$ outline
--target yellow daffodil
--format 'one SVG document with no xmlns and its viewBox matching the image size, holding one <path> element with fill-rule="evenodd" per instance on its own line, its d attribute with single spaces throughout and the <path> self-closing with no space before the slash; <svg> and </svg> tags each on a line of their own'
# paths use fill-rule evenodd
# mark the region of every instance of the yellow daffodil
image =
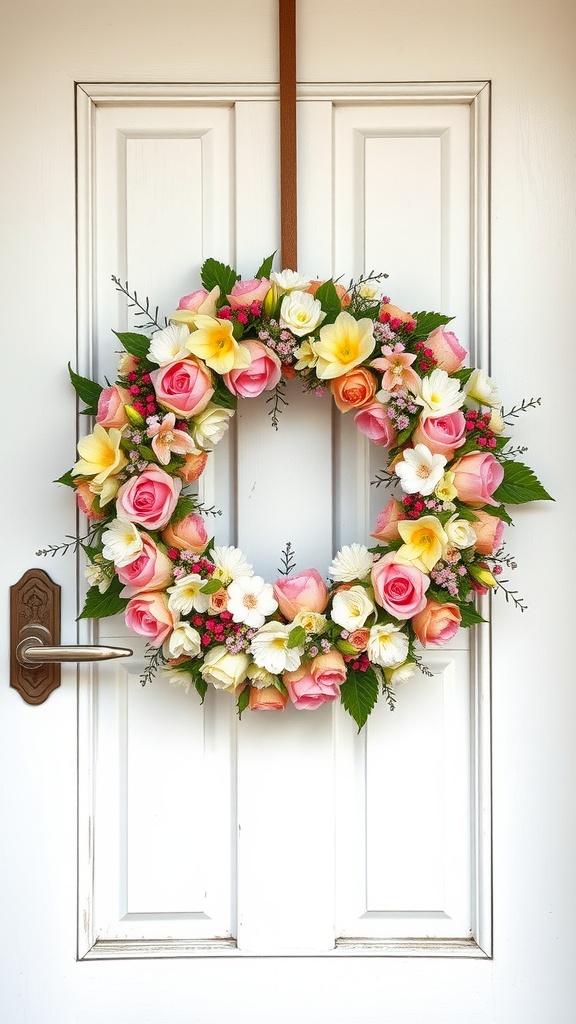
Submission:
<svg viewBox="0 0 576 1024">
<path fill-rule="evenodd" d="M 193 319 L 197 329 L 191 334 L 186 346 L 191 353 L 204 361 L 210 368 L 223 375 L 234 369 L 240 369 L 249 366 L 251 362 L 250 351 L 244 346 L 239 344 L 233 336 L 233 326 L 230 321 L 217 319 L 198 313 Z"/>
<path fill-rule="evenodd" d="M 374 349 L 373 322 L 368 318 L 357 320 L 345 311 L 339 314 L 333 324 L 324 325 L 320 330 L 320 336 L 314 347 L 318 358 L 316 372 L 319 379 L 331 379 L 341 376 L 367 359 Z"/>
<path fill-rule="evenodd" d="M 401 538 L 405 542 L 400 548 L 397 554 L 423 572 L 429 573 L 440 559 L 449 543 L 447 535 L 438 519 L 434 516 L 425 516 L 415 521 L 402 521 L 398 523 L 398 528 Z"/>
<path fill-rule="evenodd" d="M 94 477 L 93 483 L 97 486 L 103 484 L 108 477 L 117 473 L 127 464 L 127 460 L 120 448 L 122 437 L 122 432 L 114 427 L 107 431 L 100 424 L 96 424 L 93 432 L 80 440 L 78 444 L 78 452 L 81 457 L 72 469 L 73 475 L 80 475 L 88 477 Z"/>
</svg>

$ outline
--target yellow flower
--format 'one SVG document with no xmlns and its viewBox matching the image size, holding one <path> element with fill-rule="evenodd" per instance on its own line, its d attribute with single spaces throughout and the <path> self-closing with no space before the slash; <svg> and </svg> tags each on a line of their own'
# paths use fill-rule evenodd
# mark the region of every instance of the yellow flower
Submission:
<svg viewBox="0 0 576 1024">
<path fill-rule="evenodd" d="M 457 491 L 454 485 L 455 472 L 446 471 L 437 485 L 435 489 L 435 495 L 440 501 L 447 502 L 452 502 L 457 496 Z"/>
<path fill-rule="evenodd" d="M 294 354 L 298 357 L 298 361 L 294 364 L 294 368 L 298 371 L 303 369 L 312 368 L 317 364 L 318 357 L 313 343 L 305 338 L 298 347 L 294 349 Z"/>
<path fill-rule="evenodd" d="M 448 545 L 448 538 L 439 520 L 434 516 L 425 516 L 415 521 L 402 521 L 398 523 L 398 530 L 405 543 L 400 548 L 397 554 L 423 572 L 429 573 L 442 556 Z"/>
<path fill-rule="evenodd" d="M 90 476 L 94 477 L 93 483 L 97 486 L 103 484 L 108 477 L 118 472 L 127 464 L 127 460 L 120 448 L 122 434 L 120 430 L 112 428 L 108 431 L 99 424 L 95 424 L 93 433 L 81 439 L 78 444 L 78 452 L 81 457 L 72 469 L 73 475 Z"/>
<path fill-rule="evenodd" d="M 490 587 L 495 588 L 499 585 L 493 575 L 488 568 L 482 566 L 477 564 L 469 564 L 468 570 L 473 579 L 485 587 Z"/>
<path fill-rule="evenodd" d="M 339 313 L 334 323 L 323 326 L 320 330 L 320 337 L 314 346 L 318 359 L 316 370 L 317 376 L 321 379 L 331 379 L 341 376 L 347 371 L 362 363 L 372 352 L 375 346 L 372 320 L 365 318 L 357 321 L 346 311 Z"/>
<path fill-rule="evenodd" d="M 210 368 L 223 375 L 234 369 L 244 368 L 250 365 L 251 357 L 247 348 L 237 342 L 233 336 L 233 326 L 230 321 L 217 319 L 198 313 L 194 318 L 194 322 L 197 328 L 190 336 L 185 345 L 191 353 L 204 361 Z"/>
</svg>

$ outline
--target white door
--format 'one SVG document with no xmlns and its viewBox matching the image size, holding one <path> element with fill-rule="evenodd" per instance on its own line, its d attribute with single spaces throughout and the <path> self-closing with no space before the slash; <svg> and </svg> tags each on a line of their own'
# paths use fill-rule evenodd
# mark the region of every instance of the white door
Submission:
<svg viewBox="0 0 576 1024">
<path fill-rule="evenodd" d="M 492 611 L 492 760 L 486 629 L 471 652 L 459 643 L 432 663 L 434 676 L 401 691 L 393 717 L 382 707 L 361 739 L 338 710 L 236 719 L 225 695 L 216 693 L 200 710 L 191 696 L 157 683 L 141 691 L 132 665 L 92 675 L 64 670 L 62 687 L 40 708 L 28 707 L 6 683 L 2 691 L 2 999 L 7 1023 L 292 1021 L 519 1022 L 572 1020 L 570 823 L 562 792 L 571 771 L 571 709 L 557 622 L 567 601 L 566 553 L 554 544 L 542 560 L 543 524 L 562 537 L 561 507 L 522 511 L 513 539 L 529 611 L 522 617 L 498 601 Z M 63 367 L 74 360 L 77 296 L 79 369 L 104 374 L 113 366 L 110 328 L 120 328 L 125 309 L 108 280 L 116 272 L 168 311 L 206 254 L 234 260 L 245 276 L 277 245 L 275 105 L 275 2 L 255 5 L 241 26 L 235 4 L 188 11 L 168 1 L 134 24 L 128 6 L 86 9 L 60 1 L 44 13 L 13 6 L 2 66 L 10 87 L 5 112 L 5 268 L 7 480 L 4 568 L 7 588 L 32 564 L 42 564 L 63 586 L 62 641 L 75 640 L 76 588 L 74 559 L 38 562 L 32 552 L 76 529 L 68 493 L 49 484 L 73 461 L 73 403 Z M 544 407 L 519 425 L 519 443 L 531 443 L 530 462 L 558 499 L 562 498 L 561 454 L 551 447 L 567 377 L 561 364 L 569 277 L 567 219 L 569 58 L 563 47 L 569 26 L 554 27 L 550 6 L 532 4 L 530 24 L 520 19 L 525 6 L 510 2 L 481 17 L 474 11 L 442 23 L 443 5 L 431 4 L 417 17 L 377 4 L 352 23 L 345 4 L 300 5 L 301 80 L 300 267 L 322 275 L 384 267 L 395 300 L 458 313 L 461 334 L 486 360 L 488 236 L 492 227 L 492 371 L 510 400 L 543 393 Z M 362 444 L 339 422 L 335 440 L 327 404 L 293 395 L 278 434 L 270 431 L 262 408 L 243 409 L 204 486 L 226 513 L 216 526 L 222 538 L 235 538 L 270 579 L 283 543 L 293 541 L 300 566 L 327 566 L 334 545 L 364 538 L 371 516 L 367 482 L 374 473 Z M 415 87 L 313 85 L 339 79 L 437 83 Z M 488 80 L 492 80 L 491 222 L 487 205 L 489 144 Z M 554 374 L 540 371 L 542 341 L 557 354 Z M 157 81 L 148 89 L 91 84 Z M 101 636 L 119 636 L 118 626 L 106 623 Z M 276 471 L 276 495 L 262 494 Z M 547 602 L 551 582 L 564 601 Z"/>
</svg>

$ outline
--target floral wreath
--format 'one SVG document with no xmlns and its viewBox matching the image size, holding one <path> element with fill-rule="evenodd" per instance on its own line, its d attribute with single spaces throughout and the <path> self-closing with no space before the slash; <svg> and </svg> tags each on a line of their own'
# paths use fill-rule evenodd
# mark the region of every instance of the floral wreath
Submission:
<svg viewBox="0 0 576 1024">
<path fill-rule="evenodd" d="M 505 505 L 550 498 L 531 470 L 515 457 L 526 449 L 512 449 L 504 424 L 541 400 L 532 398 L 504 414 L 494 382 L 480 369 L 463 366 L 467 353 L 447 326 L 451 318 L 432 312 L 406 313 L 377 292 L 384 275 L 372 273 L 349 284 L 313 281 L 292 270 L 272 271 L 273 257 L 267 258 L 253 280 L 241 280 L 234 270 L 210 258 L 202 265 L 202 288 L 183 298 L 165 326 L 115 276 L 112 280 L 141 317 L 147 333 L 116 333 L 122 347 L 115 384 L 104 387 L 69 370 L 74 389 L 96 420 L 93 432 L 79 441 L 77 464 L 58 481 L 75 489 L 78 505 L 90 522 L 87 538 L 77 539 L 87 556 L 88 591 L 81 617 L 98 618 L 123 612 L 129 629 L 146 638 L 148 662 L 143 683 L 160 670 L 174 683 L 195 688 L 203 701 L 208 685 L 234 693 L 239 710 L 280 710 L 290 701 L 299 709 L 313 709 L 339 698 L 361 729 L 381 693 L 393 708 L 395 687 L 422 668 L 420 647 L 445 645 L 459 629 L 484 621 L 474 605 L 474 595 L 499 588 L 524 611 L 522 600 L 500 578 L 504 567 L 515 568 L 502 546 L 503 524 L 512 522 Z M 399 483 L 403 496 L 391 498 L 376 518 L 372 549 L 358 542 L 341 548 L 329 567 L 327 584 L 315 568 L 295 572 L 294 553 L 288 543 L 279 580 L 265 583 L 237 547 L 213 545 L 203 517 L 217 510 L 204 508 L 189 488 L 202 474 L 210 451 L 225 433 L 238 402 L 270 390 L 272 424 L 277 428 L 287 380 L 299 377 L 305 390 L 321 395 L 329 388 L 340 412 L 353 414 L 357 428 L 388 452 L 387 465 L 374 483 Z M 51 554 L 67 545 L 53 545 L 39 553 Z"/>
</svg>

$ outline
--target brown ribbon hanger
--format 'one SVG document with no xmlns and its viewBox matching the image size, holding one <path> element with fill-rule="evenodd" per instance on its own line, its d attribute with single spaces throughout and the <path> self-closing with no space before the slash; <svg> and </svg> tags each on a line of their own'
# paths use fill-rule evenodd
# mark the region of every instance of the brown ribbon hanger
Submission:
<svg viewBox="0 0 576 1024">
<path fill-rule="evenodd" d="M 281 238 L 280 267 L 297 270 L 297 135 L 296 112 L 296 21 L 295 0 L 279 0 L 279 87 L 280 109 L 280 228 Z"/>
</svg>

